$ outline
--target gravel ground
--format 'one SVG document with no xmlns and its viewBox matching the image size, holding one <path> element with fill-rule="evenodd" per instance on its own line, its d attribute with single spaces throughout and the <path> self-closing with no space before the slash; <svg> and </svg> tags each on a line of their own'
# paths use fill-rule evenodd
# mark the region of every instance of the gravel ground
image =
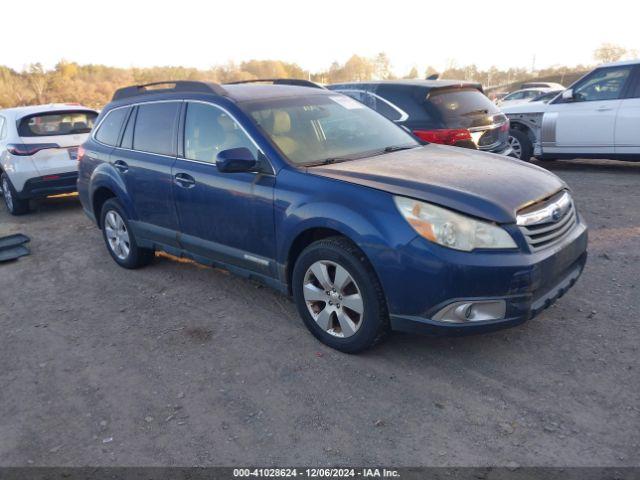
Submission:
<svg viewBox="0 0 640 480">
<path fill-rule="evenodd" d="M 48 199 L 29 216 L 13 217 L 0 211 L 0 235 L 19 231 L 31 236 L 32 255 L 0 267 L 0 466 L 43 465 L 345 465 L 459 465 L 640 466 L 640 321 L 640 164 L 578 161 L 544 163 L 572 186 L 577 203 L 591 228 L 590 259 L 580 282 L 552 308 L 525 325 L 492 334 L 460 338 L 434 338 L 394 334 L 385 344 L 363 355 L 350 356 L 325 348 L 307 333 L 288 298 L 219 270 L 161 257 L 142 271 L 120 269 L 108 256 L 99 231 L 86 219 L 75 197 Z"/>
</svg>

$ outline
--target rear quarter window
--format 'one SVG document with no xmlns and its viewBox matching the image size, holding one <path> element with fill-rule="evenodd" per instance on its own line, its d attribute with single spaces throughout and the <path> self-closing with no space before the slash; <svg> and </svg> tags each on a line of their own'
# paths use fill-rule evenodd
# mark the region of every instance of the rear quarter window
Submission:
<svg viewBox="0 0 640 480">
<path fill-rule="evenodd" d="M 429 111 L 424 108 L 424 101 L 427 95 L 428 90 L 420 86 L 410 85 L 380 84 L 376 88 L 374 93 L 391 104 L 395 108 L 387 111 L 385 116 L 397 121 L 402 120 L 404 124 L 412 128 L 438 128 L 438 122 Z"/>
<path fill-rule="evenodd" d="M 336 91 L 353 98 L 368 106 L 392 121 L 399 121 L 404 117 L 403 112 L 398 108 L 387 100 L 371 92 L 363 90 L 355 90 L 351 89 L 345 90 L 336 89 Z"/>
<path fill-rule="evenodd" d="M 69 135 L 87 133 L 93 128 L 97 113 L 90 111 L 63 111 L 61 112 L 49 112 L 41 114 L 29 115 L 21 120 L 18 129 L 20 137 L 33 137 L 50 136 Z"/>
<path fill-rule="evenodd" d="M 123 123 L 130 108 L 118 108 L 107 113 L 103 121 L 101 122 L 95 135 L 96 140 L 104 144 L 111 146 L 116 146 Z"/>
</svg>

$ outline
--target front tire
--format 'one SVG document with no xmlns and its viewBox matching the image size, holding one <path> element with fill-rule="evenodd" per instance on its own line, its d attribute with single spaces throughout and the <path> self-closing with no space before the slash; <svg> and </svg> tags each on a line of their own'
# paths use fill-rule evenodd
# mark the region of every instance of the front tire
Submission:
<svg viewBox="0 0 640 480">
<path fill-rule="evenodd" d="M 350 241 L 342 237 L 332 237 L 313 243 L 301 253 L 295 264 L 292 277 L 293 296 L 300 315 L 310 332 L 320 341 L 333 348 L 346 353 L 357 353 L 372 347 L 383 339 L 389 331 L 389 318 L 384 294 L 375 272 L 363 253 Z"/>
<path fill-rule="evenodd" d="M 0 187 L 4 201 L 8 211 L 13 215 L 21 215 L 29 212 L 30 208 L 28 199 L 22 199 L 18 198 L 17 194 L 7 174 L 3 172 L 0 178 Z"/>
<path fill-rule="evenodd" d="M 509 144 L 513 151 L 513 156 L 521 160 L 529 162 L 533 154 L 533 145 L 527 134 L 517 129 L 510 129 L 509 134 Z"/>
<path fill-rule="evenodd" d="M 154 250 L 139 247 L 129 223 L 124 210 L 117 199 L 112 198 L 106 201 L 103 206 L 101 214 L 101 223 L 103 235 L 107 249 L 116 263 L 124 268 L 133 269 L 139 268 L 148 264 L 152 261 L 154 254 Z"/>
</svg>

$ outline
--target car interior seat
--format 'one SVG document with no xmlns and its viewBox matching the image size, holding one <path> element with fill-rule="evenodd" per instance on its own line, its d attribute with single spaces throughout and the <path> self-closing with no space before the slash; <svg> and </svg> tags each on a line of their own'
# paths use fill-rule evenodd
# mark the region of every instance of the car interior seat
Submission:
<svg viewBox="0 0 640 480">
<path fill-rule="evenodd" d="M 298 143 L 289 135 L 291 131 L 291 120 L 290 116 L 286 111 L 280 110 L 273 111 L 271 130 L 273 140 L 286 156 L 294 155 L 300 147 Z"/>
<path fill-rule="evenodd" d="M 193 133 L 193 137 L 187 140 L 185 147 L 188 158 L 214 163 L 221 146 L 224 141 L 224 133 L 220 126 L 214 123 L 206 124 L 202 123 Z"/>
<path fill-rule="evenodd" d="M 72 123 L 70 122 L 61 122 L 59 125 L 58 130 L 60 134 L 65 134 L 71 131 L 72 129 Z"/>
<path fill-rule="evenodd" d="M 220 114 L 217 119 L 217 122 L 224 133 L 224 138 L 219 150 L 221 151 L 233 148 L 244 147 L 249 148 L 253 146 L 246 144 L 249 142 L 245 141 L 245 136 L 242 135 L 234 121 L 226 114 Z"/>
</svg>

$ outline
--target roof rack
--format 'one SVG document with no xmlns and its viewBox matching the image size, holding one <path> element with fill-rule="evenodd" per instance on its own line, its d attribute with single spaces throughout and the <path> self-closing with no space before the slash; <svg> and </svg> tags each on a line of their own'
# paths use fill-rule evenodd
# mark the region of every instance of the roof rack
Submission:
<svg viewBox="0 0 640 480">
<path fill-rule="evenodd" d="M 275 85 L 284 85 L 299 86 L 315 88 L 322 89 L 326 89 L 321 85 L 317 83 L 307 80 L 301 79 L 279 78 L 267 78 L 263 79 L 256 79 L 239 81 L 229 82 L 225 84 L 232 85 L 238 84 L 257 83 L 265 83 L 269 82 Z"/>
<path fill-rule="evenodd" d="M 116 90 L 112 98 L 112 101 L 143 95 L 161 93 L 180 92 L 203 93 L 213 93 L 219 95 L 225 95 L 226 91 L 219 85 L 215 83 L 199 81 L 163 81 L 139 85 L 129 86 Z"/>
</svg>

